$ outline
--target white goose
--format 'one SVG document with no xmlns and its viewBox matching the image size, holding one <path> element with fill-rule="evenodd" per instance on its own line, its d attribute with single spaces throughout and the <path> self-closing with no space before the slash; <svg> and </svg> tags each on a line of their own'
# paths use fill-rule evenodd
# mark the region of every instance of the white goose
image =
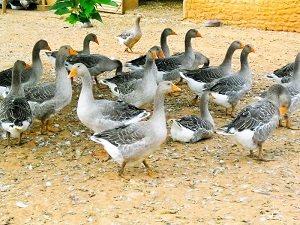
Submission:
<svg viewBox="0 0 300 225">
<path fill-rule="evenodd" d="M 89 72 L 86 66 L 81 63 L 76 63 L 69 74 L 69 78 L 76 76 L 81 77 L 82 81 L 82 87 L 80 95 L 78 101 L 77 110 L 77 114 L 79 119 L 84 125 L 92 130 L 97 133 L 103 132 L 103 131 L 121 126 L 126 125 L 137 122 L 149 116 L 150 113 L 136 107 L 120 101 L 112 101 L 103 99 L 99 100 L 94 99 L 92 90 L 93 82 Z"/>
<path fill-rule="evenodd" d="M 152 116 L 148 121 L 142 121 L 137 123 L 133 123 L 128 125 L 105 131 L 99 134 L 95 134 L 90 138 L 94 141 L 102 144 L 111 157 L 121 165 L 119 172 L 119 175 L 126 178 L 124 174 L 124 169 L 127 163 L 141 160 L 145 166 L 149 175 L 151 176 L 155 175 L 151 168 L 149 166 L 146 161 L 146 157 L 153 153 L 165 140 L 167 136 L 166 118 L 164 108 L 164 94 L 174 91 L 179 91 L 180 89 L 169 81 L 159 83 L 154 101 L 154 108 Z"/>
</svg>

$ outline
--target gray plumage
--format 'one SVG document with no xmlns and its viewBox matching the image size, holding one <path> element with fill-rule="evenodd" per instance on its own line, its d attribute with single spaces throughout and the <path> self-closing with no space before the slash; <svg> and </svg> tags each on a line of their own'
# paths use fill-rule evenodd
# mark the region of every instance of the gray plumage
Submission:
<svg viewBox="0 0 300 225">
<path fill-rule="evenodd" d="M 68 73 L 64 65 L 66 58 L 72 54 L 77 54 L 70 46 L 66 45 L 61 47 L 57 55 L 56 62 L 55 70 L 56 76 L 56 81 L 48 85 L 53 88 L 53 92 L 49 93 L 49 89 L 41 88 L 41 86 L 36 86 L 31 88 L 31 90 L 37 91 L 41 96 L 45 96 L 45 98 L 41 100 L 41 98 L 35 99 L 37 98 L 30 98 L 27 96 L 34 117 L 42 122 L 42 133 L 46 131 L 49 120 L 49 118 L 59 111 L 71 102 L 72 94 L 72 88 L 70 79 L 68 77 Z M 29 94 L 28 94 L 30 96 L 34 96 Z M 55 85 L 55 88 L 52 87 Z"/>
<path fill-rule="evenodd" d="M 165 28 L 161 34 L 160 41 L 161 48 L 163 52 L 165 57 L 169 57 L 170 56 L 170 52 L 169 47 L 167 43 L 167 37 L 170 35 L 176 35 L 176 33 L 170 28 Z M 146 61 L 146 55 L 143 55 L 139 57 L 130 61 L 126 62 L 125 66 L 133 70 L 136 70 L 143 69 Z"/>
<path fill-rule="evenodd" d="M 244 44 L 243 44 L 239 41 L 235 41 L 233 42 L 232 42 L 228 49 L 222 62 L 219 66 L 211 66 L 184 71 L 180 73 L 181 77 L 186 81 L 190 89 L 196 94 L 196 98 L 194 100 L 194 104 L 197 99 L 198 94 L 200 97 L 203 91 L 204 84 L 209 83 L 215 80 L 226 76 L 232 73 L 232 58 L 234 53 L 237 49 L 241 49 L 244 48 Z"/>
<path fill-rule="evenodd" d="M 90 138 L 95 141 L 102 144 L 111 157 L 118 162 L 121 166 L 119 173 L 120 176 L 124 176 L 124 168 L 127 163 L 133 161 L 142 160 L 147 169 L 149 175 L 153 175 L 153 171 L 149 167 L 145 160 L 146 157 L 154 152 L 163 143 L 167 136 L 166 118 L 164 108 L 164 95 L 169 92 L 174 91 L 179 91 L 180 89 L 168 81 L 159 83 L 154 101 L 154 109 L 151 118 L 147 121 L 142 121 L 137 123 L 133 123 L 126 126 L 122 126 L 114 129 L 105 131 L 99 134 L 95 134 Z"/>
<path fill-rule="evenodd" d="M 221 78 L 211 82 L 204 85 L 204 90 L 211 92 L 212 96 L 212 101 L 219 105 L 220 105 L 226 108 L 226 116 L 227 114 L 227 107 L 232 109 L 231 113 L 234 118 L 234 110 L 236 106 L 245 93 L 251 89 L 252 85 L 252 72 L 248 62 L 248 57 L 249 53 L 255 51 L 252 45 L 247 44 L 244 48 L 241 53 L 240 59 L 241 67 L 239 71 L 233 74 Z"/>
<path fill-rule="evenodd" d="M 124 44 L 126 47 L 125 51 L 129 52 L 129 49 L 132 53 L 133 52 L 132 47 L 141 39 L 142 35 L 142 32 L 140 26 L 140 22 L 141 18 L 144 18 L 144 16 L 142 13 L 138 13 L 136 16 L 135 24 L 134 28 L 131 29 L 123 32 L 121 34 L 116 36 L 116 37 L 120 43 L 120 44 Z"/>
<path fill-rule="evenodd" d="M 99 42 L 97 37 L 94 33 L 90 33 L 86 35 L 83 41 L 83 49 L 81 50 L 76 51 L 78 55 L 89 55 L 90 53 L 90 42 L 94 42 L 98 44 L 99 46 Z M 56 58 L 58 51 L 53 51 L 51 52 L 46 52 L 46 54 L 48 57 L 53 67 L 55 68 L 55 64 Z"/>
<path fill-rule="evenodd" d="M 30 127 L 32 123 L 32 113 L 29 105 L 24 95 L 24 91 L 21 82 L 21 71 L 25 69 L 26 65 L 24 61 L 19 60 L 15 62 L 12 73 L 12 83 L 11 88 L 8 94 L 0 104 L 0 122 L 2 129 L 6 132 L 7 138 L 7 143 L 10 147 L 10 137 L 19 138 L 19 146 L 21 143 L 22 133 Z"/>
<path fill-rule="evenodd" d="M 267 75 L 267 78 L 275 80 L 278 83 L 287 83 L 291 81 L 291 78 L 293 74 L 294 66 L 294 62 L 291 62 L 278 69 L 274 70 L 273 73 Z"/>
<path fill-rule="evenodd" d="M 283 84 L 288 90 L 290 94 L 292 99 L 291 101 L 291 105 L 284 116 L 286 121 L 286 126 L 287 128 L 296 129 L 291 126 L 290 116 L 296 111 L 296 110 L 300 108 L 300 54 L 299 52 L 296 56 L 295 61 L 293 64 L 293 70 L 292 75 L 289 82 L 287 83 L 283 83 Z"/>
<path fill-rule="evenodd" d="M 157 55 L 163 55 L 161 48 L 157 46 L 153 46 L 148 52 L 146 58 L 146 63 L 145 68 L 143 71 L 143 76 L 141 79 L 131 80 L 122 84 L 118 84 L 113 91 L 119 98 L 121 100 L 125 102 L 133 105 L 137 107 L 140 107 L 147 104 L 152 103 L 156 92 L 157 86 L 156 78 L 157 76 L 157 68 L 155 64 L 155 58 L 157 58 Z"/>
<path fill-rule="evenodd" d="M 259 159 L 263 160 L 262 145 L 267 139 L 270 135 L 273 130 L 278 126 L 278 122 L 281 114 L 282 116 L 290 105 L 291 101 L 291 97 L 286 87 L 280 84 L 277 84 L 270 87 L 267 93 L 267 97 L 262 99 L 247 106 L 241 110 L 238 114 L 235 119 L 227 125 L 223 127 L 224 131 L 218 133 L 227 134 L 234 134 L 236 139 L 239 143 L 245 147 L 250 149 L 250 155 L 253 156 L 253 150 L 259 148 L 259 153 L 258 155 Z"/>
<path fill-rule="evenodd" d="M 23 83 L 23 87 L 25 88 L 33 86 L 37 84 L 40 80 L 43 73 L 43 65 L 40 56 L 40 51 L 43 50 L 47 50 L 51 51 L 51 49 L 49 46 L 47 41 L 43 40 L 38 40 L 35 44 L 32 51 L 32 63 L 31 67 L 27 68 L 24 69 L 21 73 L 21 82 Z M 0 72 L 0 94 L 1 96 L 5 96 L 8 92 L 11 85 L 12 77 L 12 68 Z"/>
<path fill-rule="evenodd" d="M 185 38 L 185 49 L 184 53 L 176 56 L 171 56 L 163 59 L 159 58 L 155 60 L 156 65 L 158 69 L 158 73 L 160 78 L 160 80 L 174 80 L 180 77 L 179 71 L 184 70 L 192 69 L 195 58 L 195 55 L 192 47 L 191 40 L 192 38 L 201 37 L 201 34 L 195 29 L 191 29 L 186 33 Z"/>
<path fill-rule="evenodd" d="M 201 98 L 200 103 L 200 117 L 193 115 L 189 115 L 182 117 L 178 119 L 172 119 L 172 123 L 170 131 L 172 139 L 176 141 L 185 142 L 192 142 L 192 143 L 200 141 L 200 140 L 210 138 L 214 133 L 215 129 L 215 125 L 212 117 L 209 111 L 208 106 L 210 95 L 208 92 L 204 92 Z"/>
<path fill-rule="evenodd" d="M 78 101 L 77 108 L 77 114 L 80 121 L 86 126 L 92 130 L 97 133 L 103 132 L 103 131 L 132 123 L 137 122 L 149 116 L 151 114 L 144 110 L 120 101 L 112 101 L 103 99 L 99 100 L 94 99 L 92 90 L 93 82 L 88 70 L 86 66 L 82 62 L 74 65 L 68 77 L 78 76 L 82 78 L 82 87 Z"/>
</svg>

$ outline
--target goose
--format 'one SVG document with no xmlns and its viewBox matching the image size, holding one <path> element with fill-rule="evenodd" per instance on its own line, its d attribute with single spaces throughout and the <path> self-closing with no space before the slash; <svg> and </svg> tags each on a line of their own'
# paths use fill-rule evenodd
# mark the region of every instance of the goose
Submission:
<svg viewBox="0 0 300 225">
<path fill-rule="evenodd" d="M 246 148 L 250 149 L 250 157 L 254 157 L 253 151 L 258 148 L 258 160 L 268 161 L 269 159 L 264 158 L 262 151 L 262 145 L 268 138 L 274 129 L 278 126 L 278 122 L 281 115 L 284 115 L 286 111 L 289 107 L 291 102 L 291 97 L 287 88 L 280 84 L 275 84 L 270 87 L 267 93 L 267 97 L 260 100 L 256 102 L 250 104 L 241 110 L 236 117 L 227 125 L 223 127 L 223 131 L 217 131 L 217 133 L 225 135 L 233 135 L 237 142 Z"/>
<path fill-rule="evenodd" d="M 172 123 L 170 131 L 171 137 L 174 141 L 195 143 L 203 139 L 211 138 L 215 131 L 215 125 L 212 117 L 208 109 L 208 104 L 210 97 L 210 93 L 206 92 L 201 96 L 200 105 L 200 111 L 201 117 L 193 115 L 189 115 L 182 117 L 178 119 L 171 119 Z"/>
<path fill-rule="evenodd" d="M 273 71 L 273 73 L 267 75 L 267 78 L 274 80 L 278 83 L 286 83 L 290 82 L 293 72 L 294 66 L 294 62 L 290 62 L 282 67 Z"/>
<path fill-rule="evenodd" d="M 40 56 L 40 51 L 43 50 L 47 50 L 51 51 L 51 49 L 47 41 L 42 39 L 38 41 L 37 41 L 34 46 L 32 52 L 32 63 L 31 67 L 24 69 L 21 73 L 21 82 L 23 83 L 23 87 L 25 88 L 36 85 L 40 80 L 43 73 L 43 65 Z M 7 94 L 11 85 L 12 77 L 12 72 L 13 68 L 10 68 L 0 72 L 0 96 L 1 96 L 5 97 Z"/>
<path fill-rule="evenodd" d="M 131 90 L 133 91 L 136 87 L 143 79 L 147 73 L 152 73 L 152 76 L 154 76 L 156 82 L 157 80 L 157 72 L 158 74 L 157 68 L 154 62 L 151 58 L 156 57 L 164 58 L 165 57 L 163 52 L 161 48 L 157 46 L 153 46 L 148 52 L 148 62 L 149 63 L 145 63 L 145 67 L 142 69 L 137 70 L 133 71 L 124 72 L 120 72 L 115 76 L 111 78 L 105 79 L 100 81 L 102 84 L 107 85 L 110 89 L 113 95 L 119 97 L 121 93 L 122 94 L 127 93 Z M 143 93 L 144 88 L 150 88 L 155 87 L 157 86 L 155 85 L 151 78 L 150 83 L 146 84 L 147 81 L 144 81 L 145 87 L 141 87 Z M 151 82 L 152 86 L 153 87 L 149 87 Z M 146 57 L 147 58 L 147 54 Z"/>
<path fill-rule="evenodd" d="M 296 56 L 295 61 L 293 64 L 294 67 L 293 68 L 292 76 L 290 82 L 286 83 L 283 83 L 283 84 L 288 90 L 290 94 L 292 99 L 291 101 L 291 105 L 284 116 L 284 118 L 286 123 L 286 127 L 290 129 L 298 130 L 300 128 L 293 127 L 291 124 L 290 117 L 300 106 L 300 51 Z M 281 127 L 283 125 L 281 121 L 280 122 Z"/>
<path fill-rule="evenodd" d="M 0 120 L 1 128 L 6 132 L 7 140 L 7 146 L 11 145 L 10 137 L 19 139 L 18 144 L 21 145 L 22 136 L 23 132 L 27 130 L 31 126 L 33 118 L 32 117 L 32 113 L 29 104 L 24 96 L 24 92 L 21 81 L 21 71 L 30 66 L 23 61 L 17 60 L 14 64 L 12 73 L 12 77 L 11 88 L 7 96 L 0 103 Z"/>
<path fill-rule="evenodd" d="M 148 52 L 146 58 L 146 63 L 145 68 L 143 72 L 143 77 L 140 79 L 138 79 L 121 84 L 117 85 L 118 86 L 112 89 L 113 93 L 118 96 L 120 100 L 133 105 L 137 107 L 140 107 L 153 102 L 157 87 L 156 79 L 157 69 L 155 63 L 155 58 L 157 58 L 157 55 L 161 55 L 163 58 L 163 54 L 160 47 L 154 45 Z"/>
<path fill-rule="evenodd" d="M 159 58 L 155 60 L 155 63 L 158 69 L 158 79 L 159 81 L 166 80 L 174 80 L 180 77 L 179 72 L 182 70 L 191 69 L 193 65 L 195 59 L 195 55 L 191 44 L 191 39 L 194 38 L 198 37 L 202 37 L 198 30 L 194 29 L 191 29 L 186 33 L 185 38 L 185 50 L 184 54 L 176 55 L 178 56 L 173 56 L 166 58 Z"/>
<path fill-rule="evenodd" d="M 164 81 L 159 84 L 156 93 L 154 101 L 154 109 L 151 118 L 147 121 L 142 121 L 123 126 L 105 131 L 101 133 L 95 133 L 90 139 L 96 142 L 102 144 L 111 157 L 121 165 L 118 175 L 125 178 L 129 178 L 124 173 L 124 169 L 127 163 L 141 160 L 146 168 L 149 176 L 154 176 L 155 174 L 146 161 L 146 157 L 153 153 L 165 140 L 167 136 L 166 117 L 164 107 L 164 95 L 173 91 L 179 91 L 181 90 L 170 81 Z"/>
<path fill-rule="evenodd" d="M 49 119 L 53 116 L 59 111 L 71 102 L 72 94 L 72 87 L 70 79 L 68 77 L 68 73 L 65 67 L 65 61 L 68 56 L 77 54 L 75 50 L 68 45 L 60 47 L 56 59 L 55 74 L 56 72 L 56 80 L 55 82 L 39 85 L 32 87 L 26 91 L 26 97 L 29 103 L 34 117 L 42 122 L 41 133 L 43 134 L 47 131 L 57 131 L 57 129 L 49 125 Z M 35 96 L 39 97 L 36 100 Z"/>
<path fill-rule="evenodd" d="M 96 34 L 92 33 L 90 33 L 86 35 L 83 41 L 83 49 L 81 50 L 76 51 L 78 55 L 89 55 L 90 53 L 90 42 L 94 42 L 99 45 L 99 42 L 97 37 Z M 46 54 L 48 57 L 53 67 L 55 68 L 55 62 L 58 51 L 54 51 L 50 52 L 46 52 Z"/>
<path fill-rule="evenodd" d="M 209 83 L 216 79 L 229 75 L 232 71 L 232 58 L 235 51 L 239 49 L 243 49 L 244 48 L 244 44 L 240 41 L 237 40 L 232 42 L 226 52 L 225 57 L 222 62 L 219 66 L 212 66 L 190 70 L 182 71 L 181 70 L 180 75 L 186 82 L 189 87 L 196 95 L 192 102 L 193 105 L 196 105 L 197 100 L 199 95 L 201 97 L 203 90 L 204 84 Z"/>
<path fill-rule="evenodd" d="M 141 18 L 145 18 L 144 14 L 140 13 L 139 12 L 136 16 L 135 27 L 129 30 L 127 30 L 116 36 L 116 39 L 120 42 L 118 43 L 122 44 L 126 46 L 125 52 L 129 52 L 129 49 L 132 53 L 133 52 L 132 47 L 141 39 L 142 35 L 142 34 L 140 26 L 140 22 Z"/>
<path fill-rule="evenodd" d="M 161 48 L 163 52 L 165 57 L 169 57 L 170 56 L 170 52 L 169 47 L 167 43 L 167 37 L 171 35 L 177 35 L 175 31 L 174 31 L 170 28 L 165 28 L 161 34 L 160 41 Z M 131 69 L 132 70 L 136 70 L 143 69 L 146 61 L 146 55 L 143 55 L 139 57 L 130 61 L 126 62 L 125 66 Z"/>
<path fill-rule="evenodd" d="M 111 59 L 108 57 L 104 55 L 98 54 L 89 54 L 91 55 L 86 55 L 72 56 L 68 57 L 65 62 L 65 66 L 69 72 L 71 70 L 73 65 L 77 63 L 83 63 L 88 69 L 90 73 L 90 74 L 94 79 L 98 87 L 99 87 L 100 84 L 97 78 L 97 76 L 103 73 L 104 72 L 109 71 L 116 70 L 115 73 L 117 74 L 120 72 L 122 72 L 123 66 L 121 61 L 116 59 Z"/>
<path fill-rule="evenodd" d="M 81 77 L 82 81 L 82 87 L 78 101 L 77 110 L 77 115 L 80 121 L 87 127 L 92 130 L 96 133 L 100 133 L 106 130 L 133 123 L 137 122 L 149 116 L 151 114 L 143 109 L 140 109 L 132 105 L 119 101 L 112 101 L 103 99 L 97 100 L 94 99 L 92 89 L 93 82 L 88 70 L 86 66 L 81 63 L 76 63 L 73 67 L 69 74 L 69 78 L 76 76 Z"/>
<path fill-rule="evenodd" d="M 211 92 L 212 98 L 211 98 L 213 102 L 226 108 L 226 115 L 229 115 L 228 108 L 231 108 L 231 116 L 235 118 L 235 108 L 245 93 L 251 89 L 252 85 L 252 72 L 250 66 L 248 62 L 248 54 L 255 51 L 254 47 L 250 44 L 246 44 L 241 53 L 240 59 L 241 67 L 239 71 L 230 75 L 221 78 L 210 83 L 205 84 L 203 90 L 207 90 L 207 91 Z"/>
</svg>

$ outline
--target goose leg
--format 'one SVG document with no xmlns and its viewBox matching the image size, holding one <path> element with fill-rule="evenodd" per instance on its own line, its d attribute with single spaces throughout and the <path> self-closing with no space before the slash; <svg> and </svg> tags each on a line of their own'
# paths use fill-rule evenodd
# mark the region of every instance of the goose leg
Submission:
<svg viewBox="0 0 300 225">
<path fill-rule="evenodd" d="M 43 120 L 40 122 L 42 123 L 41 130 L 41 134 L 45 134 L 47 129 L 46 128 L 46 122 L 47 121 Z"/>
<path fill-rule="evenodd" d="M 7 145 L 8 147 L 11 146 L 10 143 L 10 133 L 8 132 L 6 132 L 7 140 Z"/>
<path fill-rule="evenodd" d="M 21 145 L 22 135 L 24 133 L 20 133 L 18 145 L 20 146 Z"/>
<path fill-rule="evenodd" d="M 45 126 L 46 130 L 47 130 L 51 132 L 56 132 L 60 131 L 60 129 L 56 127 L 51 126 L 50 124 L 50 120 L 49 118 L 46 122 L 46 128 Z"/>
<path fill-rule="evenodd" d="M 158 177 L 158 174 L 153 171 L 150 167 L 146 161 L 146 158 L 145 160 L 144 158 L 143 163 L 147 170 L 148 175 L 151 177 Z"/>
<path fill-rule="evenodd" d="M 264 158 L 262 151 L 262 143 L 259 143 L 258 146 L 259 154 L 258 155 L 258 159 L 261 161 L 273 161 L 273 159 L 270 159 Z"/>
<path fill-rule="evenodd" d="M 125 175 L 124 173 L 124 169 L 127 163 L 127 161 L 123 161 L 123 162 L 120 169 L 118 174 L 119 176 L 128 180 L 131 178 L 129 175 Z"/>
<path fill-rule="evenodd" d="M 198 106 L 197 102 L 198 98 L 198 95 L 196 95 L 194 99 L 193 97 L 192 104 L 192 105 L 197 106 Z"/>
<path fill-rule="evenodd" d="M 233 107 L 232 105 L 231 113 L 231 117 L 234 118 L 236 117 L 235 110 L 235 106 L 236 108 L 235 104 Z"/>
<path fill-rule="evenodd" d="M 294 127 L 291 126 L 291 122 L 289 118 L 289 116 L 285 116 L 286 126 L 288 129 L 295 130 L 300 130 L 300 128 Z"/>
</svg>

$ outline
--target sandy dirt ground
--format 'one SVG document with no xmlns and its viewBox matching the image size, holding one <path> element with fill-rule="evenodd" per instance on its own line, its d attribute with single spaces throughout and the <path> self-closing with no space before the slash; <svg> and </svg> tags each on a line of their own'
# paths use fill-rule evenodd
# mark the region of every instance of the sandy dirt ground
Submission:
<svg viewBox="0 0 300 225">
<path fill-rule="evenodd" d="M 73 87 L 73 102 L 54 117 L 54 124 L 60 128 L 62 132 L 40 135 L 41 122 L 35 122 L 30 130 L 24 134 L 24 145 L 6 148 L 6 140 L 2 137 L 0 141 L 0 224 L 115 224 L 168 224 L 172 225 L 183 224 L 283 224 L 288 225 L 300 223 L 300 167 L 299 154 L 300 132 L 278 127 L 263 146 L 266 157 L 276 159 L 270 162 L 261 162 L 248 157 L 249 151 L 238 145 L 228 136 L 216 135 L 211 139 L 192 144 L 185 144 L 174 142 L 169 138 L 148 160 L 151 167 L 160 174 L 160 178 L 150 178 L 142 164 L 126 167 L 126 172 L 133 177 L 128 181 L 117 176 L 119 165 L 112 160 L 103 161 L 100 154 L 102 147 L 90 140 L 91 131 L 79 122 L 76 113 L 76 106 L 81 87 L 80 81 Z M 255 45 L 256 52 L 249 55 L 249 60 L 253 73 L 253 88 L 242 100 L 239 109 L 254 101 L 254 97 L 274 83 L 266 78 L 267 74 L 287 63 L 293 61 L 300 48 L 300 34 L 294 33 L 263 31 L 225 26 L 218 27 L 205 27 L 200 23 L 182 20 L 182 4 L 157 3 L 140 6 L 137 10 L 121 15 L 103 13 L 103 24 L 95 21 L 93 28 L 82 28 L 78 25 L 72 26 L 52 12 L 8 10 L 7 14 L 0 16 L 0 53 L 1 69 L 9 68 L 18 58 L 30 63 L 32 47 L 40 39 L 47 40 L 52 50 L 56 50 L 62 45 L 69 44 L 75 49 L 81 49 L 83 39 L 87 33 L 95 33 L 98 37 L 100 44 L 91 43 L 91 51 L 119 59 L 124 62 L 145 53 L 152 45 L 158 45 L 161 32 L 166 27 L 172 28 L 178 35 L 169 37 L 168 42 L 172 53 L 184 50 L 184 34 L 191 28 L 197 28 L 203 37 L 191 40 L 194 49 L 210 57 L 211 65 L 220 64 L 230 43 L 235 40 Z M 168 119 L 180 117 L 187 114 L 199 114 L 199 108 L 191 105 L 191 101 L 194 96 L 185 83 L 178 83 L 183 91 L 176 97 L 166 96 L 165 106 Z M 124 47 L 119 45 L 114 36 L 133 26 L 136 12 L 143 12 L 146 17 L 141 22 L 143 37 L 134 48 L 134 53 L 124 53 Z M 225 125 L 232 119 L 225 116 L 223 108 L 209 104 L 217 127 Z M 55 74 L 48 58 L 42 50 L 41 55 L 44 66 L 44 74 L 41 82 L 54 80 Z M 109 89 L 98 89 L 94 86 L 94 97 L 112 99 Z M 239 69 L 239 50 L 233 57 L 234 71 Z M 294 125 L 300 126 L 298 111 L 292 119 Z M 108 77 L 114 76 L 111 71 L 101 77 Z"/>
</svg>

